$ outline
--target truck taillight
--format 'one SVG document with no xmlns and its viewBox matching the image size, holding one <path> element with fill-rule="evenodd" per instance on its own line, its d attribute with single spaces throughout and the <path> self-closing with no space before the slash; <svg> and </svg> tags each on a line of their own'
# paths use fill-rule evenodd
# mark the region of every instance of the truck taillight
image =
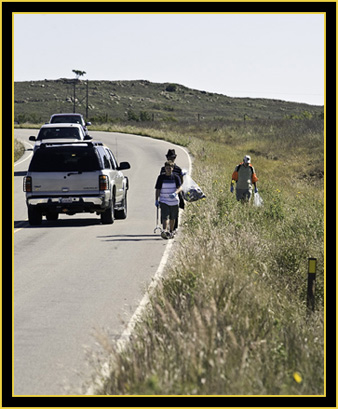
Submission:
<svg viewBox="0 0 338 409">
<path fill-rule="evenodd" d="M 99 190 L 103 191 L 104 190 L 108 190 L 109 188 L 109 181 L 107 176 L 105 175 L 100 175 L 99 178 Z"/>
<path fill-rule="evenodd" d="M 25 176 L 23 182 L 23 191 L 26 192 L 32 192 L 32 180 L 31 176 Z"/>
</svg>

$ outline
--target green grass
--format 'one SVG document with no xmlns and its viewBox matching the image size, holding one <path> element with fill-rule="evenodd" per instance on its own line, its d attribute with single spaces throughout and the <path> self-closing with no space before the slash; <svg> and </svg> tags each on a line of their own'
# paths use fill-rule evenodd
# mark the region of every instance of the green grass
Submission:
<svg viewBox="0 0 338 409">
<path fill-rule="evenodd" d="M 324 395 L 324 175 L 323 122 L 315 120 L 286 120 L 282 121 L 254 121 L 244 124 L 232 123 L 207 126 L 200 124 L 168 129 L 133 129 L 132 133 L 141 133 L 175 141 L 187 146 L 194 158 L 193 176 L 206 194 L 206 199 L 186 205 L 183 222 L 174 257 L 168 265 L 165 277 L 151 296 L 151 302 L 136 327 L 131 340 L 121 353 L 114 342 L 108 341 L 103 349 L 109 358 L 109 374 L 96 389 L 96 394 L 131 395 Z M 246 153 L 250 153 L 259 178 L 259 190 L 265 205 L 260 208 L 238 203 L 229 191 L 231 173 Z M 307 257 L 317 257 L 316 311 L 310 315 L 306 308 Z M 98 361 L 96 369 L 100 373 L 100 366 Z"/>
</svg>

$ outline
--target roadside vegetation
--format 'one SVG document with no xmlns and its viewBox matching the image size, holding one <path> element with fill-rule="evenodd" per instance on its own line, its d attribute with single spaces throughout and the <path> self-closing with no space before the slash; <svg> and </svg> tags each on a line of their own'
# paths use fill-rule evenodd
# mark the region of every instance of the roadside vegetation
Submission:
<svg viewBox="0 0 338 409">
<path fill-rule="evenodd" d="M 205 200 L 187 204 L 180 233 L 175 242 L 175 258 L 168 264 L 166 273 L 160 284 L 150 296 L 151 302 L 136 327 L 131 340 L 121 352 L 111 340 L 102 341 L 103 355 L 92 359 L 95 369 L 93 379 L 101 379 L 94 394 L 107 395 L 318 395 L 324 394 L 324 154 L 323 121 L 319 119 L 289 119 L 282 120 L 235 121 L 157 126 L 150 122 L 148 126 L 123 128 L 109 124 L 101 126 L 107 130 L 123 131 L 161 138 L 186 146 L 193 157 L 193 177 L 200 185 L 207 196 Z M 231 175 L 236 164 L 240 162 L 245 154 L 250 154 L 259 178 L 259 190 L 265 205 L 260 208 L 239 204 L 229 190 Z M 307 257 L 317 257 L 316 312 L 309 314 L 306 307 Z M 101 363 L 109 360 L 108 376 L 101 378 Z"/>
<path fill-rule="evenodd" d="M 18 160 L 23 155 L 25 151 L 25 147 L 24 146 L 21 142 L 16 139 L 14 139 L 14 162 Z"/>
</svg>

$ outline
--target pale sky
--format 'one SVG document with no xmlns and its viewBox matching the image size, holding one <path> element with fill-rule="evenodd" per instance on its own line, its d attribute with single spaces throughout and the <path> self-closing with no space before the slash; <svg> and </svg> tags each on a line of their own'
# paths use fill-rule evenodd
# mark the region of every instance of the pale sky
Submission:
<svg viewBox="0 0 338 409">
<path fill-rule="evenodd" d="M 85 71 L 86 75 L 80 78 L 92 80 L 146 80 L 159 83 L 168 82 L 181 84 L 190 88 L 223 94 L 234 97 L 266 98 L 300 102 L 317 105 L 324 105 L 324 14 L 303 13 L 299 14 L 192 14 L 95 14 L 14 14 L 14 81 L 22 81 L 67 78 L 74 78 L 73 69 Z"/>
</svg>

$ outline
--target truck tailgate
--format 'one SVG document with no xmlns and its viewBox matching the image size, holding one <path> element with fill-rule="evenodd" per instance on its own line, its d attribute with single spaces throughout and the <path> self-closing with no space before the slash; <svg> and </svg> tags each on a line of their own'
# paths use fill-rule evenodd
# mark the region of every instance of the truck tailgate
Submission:
<svg viewBox="0 0 338 409">
<path fill-rule="evenodd" d="M 99 180 L 97 171 L 91 172 L 34 172 L 31 174 L 32 180 L 32 191 L 33 195 L 42 195 L 48 192 L 50 194 L 63 196 L 64 195 L 75 195 L 99 194 Z"/>
</svg>

